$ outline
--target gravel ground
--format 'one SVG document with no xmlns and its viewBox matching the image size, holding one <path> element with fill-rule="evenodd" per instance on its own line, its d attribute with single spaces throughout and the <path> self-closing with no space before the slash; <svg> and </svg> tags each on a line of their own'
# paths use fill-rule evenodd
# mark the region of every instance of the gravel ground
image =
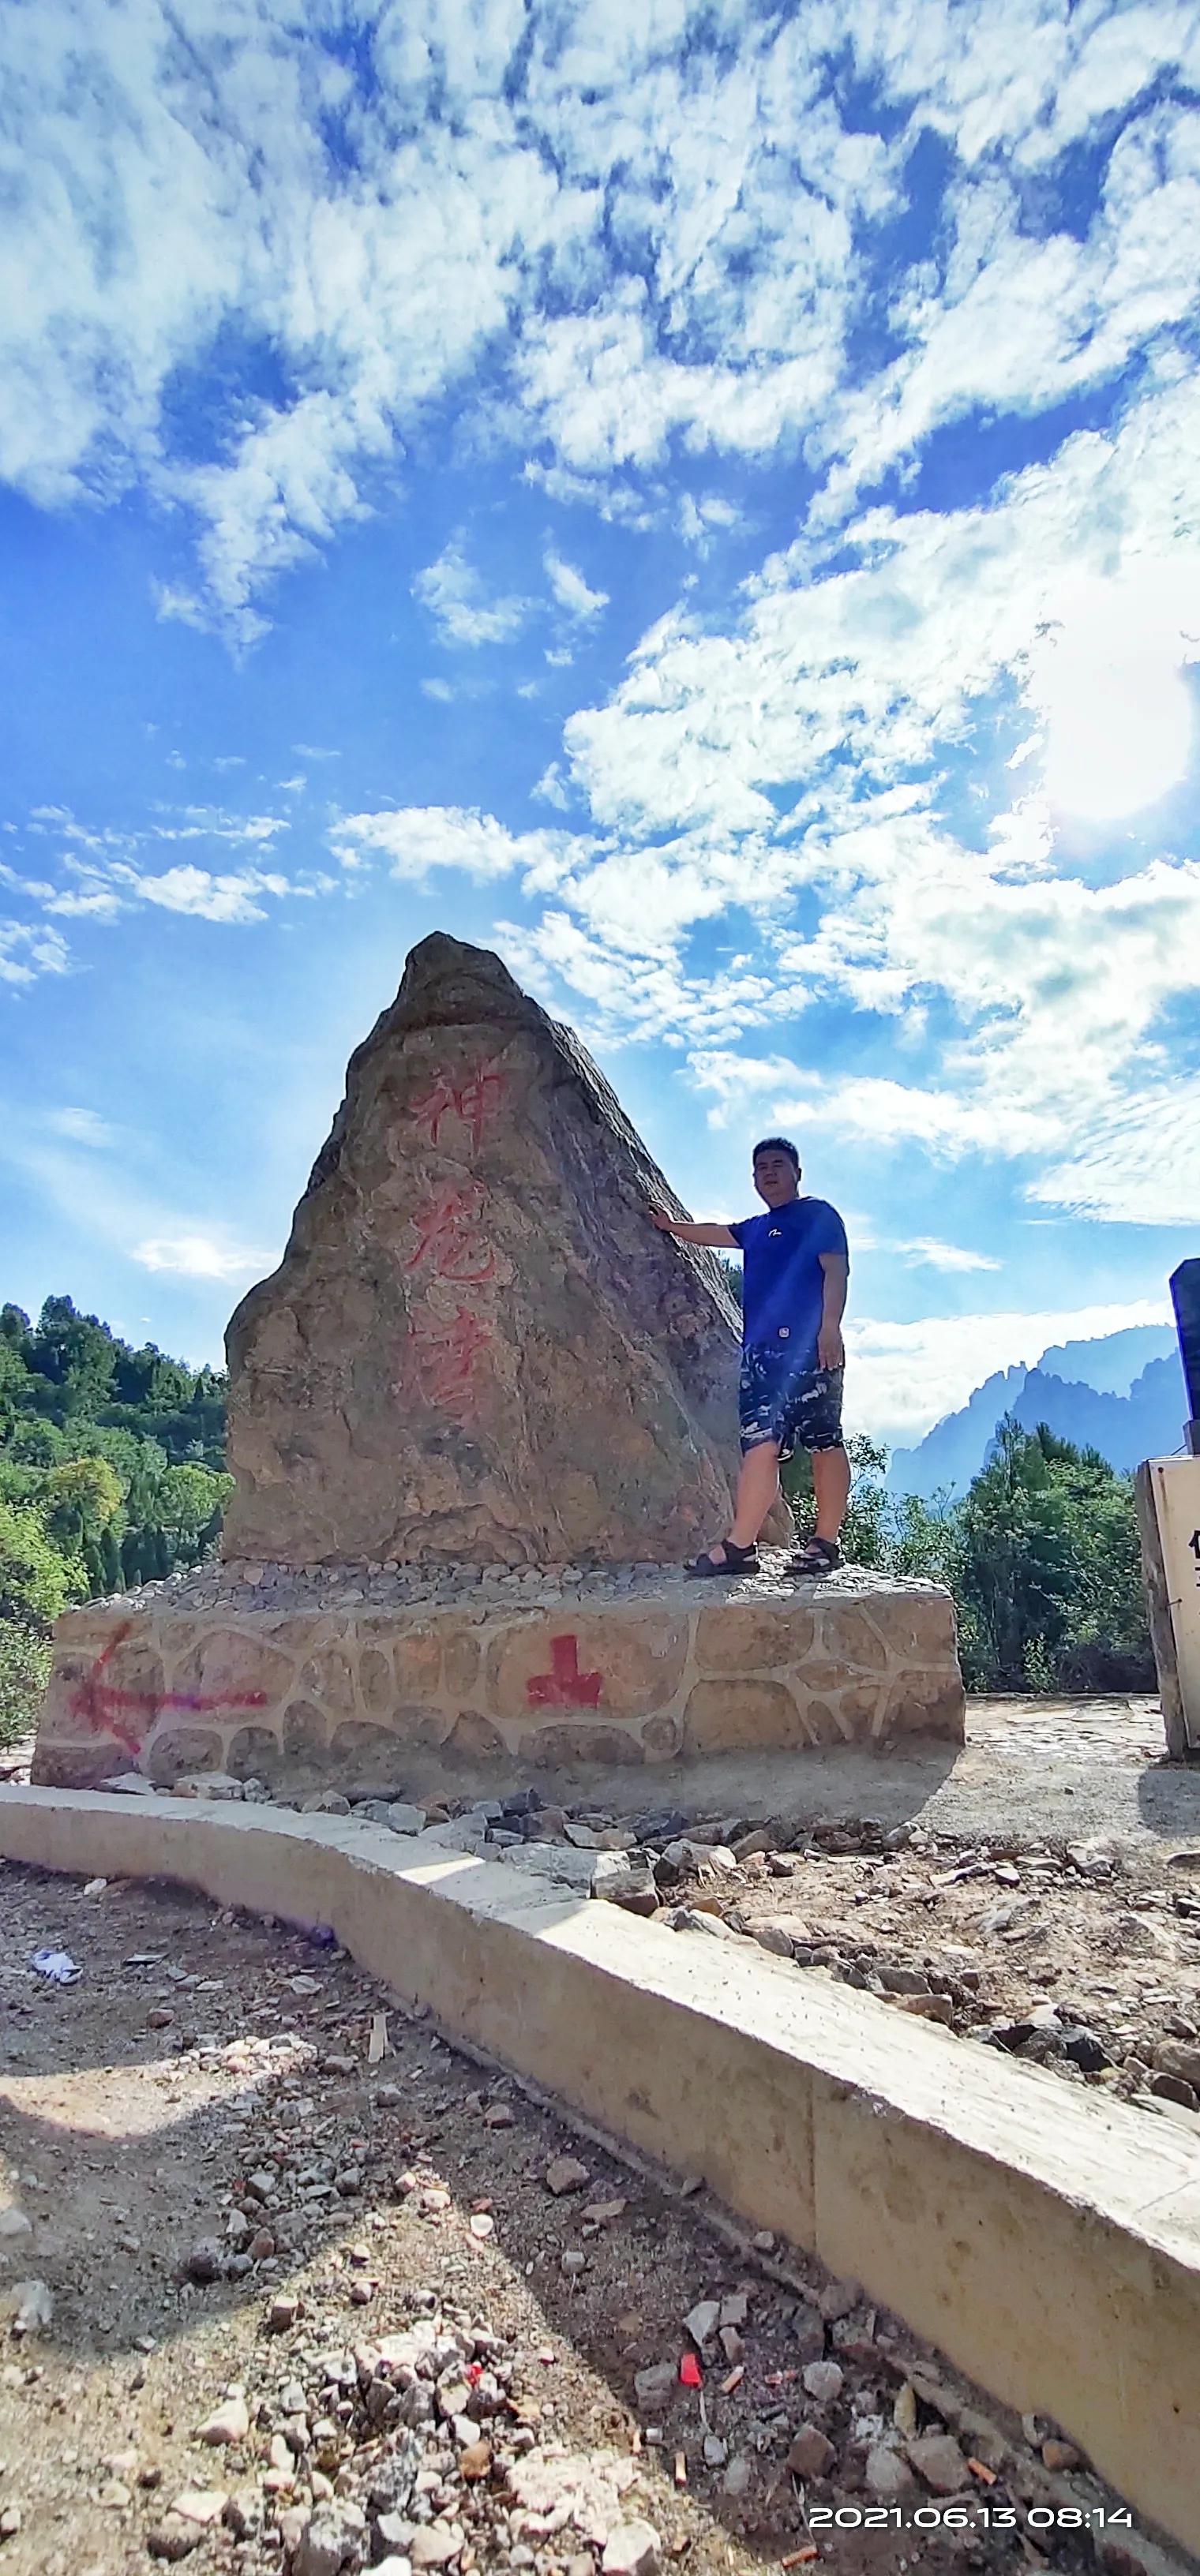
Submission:
<svg viewBox="0 0 1200 2576">
<path fill-rule="evenodd" d="M 779 1851 L 772 1830 L 750 1830 L 722 1849 L 694 1838 L 714 1827 L 697 1827 L 656 1862 L 658 1918 L 691 1937 L 714 1931 L 757 1939 L 766 1949 L 889 2000 L 897 2009 L 937 2021 L 961 2036 L 1049 2069 L 1063 2080 L 1116 2094 L 1200 2137 L 1200 1849 L 1163 1855 L 1100 1837 L 1065 1845 L 1000 1833 L 985 1840 L 935 1835 L 922 1828 L 837 1823 L 811 1829 L 797 1851 Z"/>
<path fill-rule="evenodd" d="M 0 2559 L 7 2576 L 112 2576 L 162 2560 L 292 2576 L 350 2576 L 366 2562 L 403 2576 L 440 2568 L 564 2576 L 649 2576 L 658 2566 L 724 2576 L 763 2566 L 1064 2568 L 1153 2566 L 1119 2505 L 1046 2423 L 1007 2417 L 861 2296 L 788 2248 L 744 2238 L 701 2189 L 666 2184 L 444 2042 L 339 1952 L 169 1888 L 65 1879 L 7 1864 L 0 1870 L 6 1939 L 0 1982 L 3 2148 L 0 2200 Z M 809 1915 L 865 1858 L 793 1861 Z M 53 1985 L 30 1962 L 46 1946 L 80 1963 L 77 1983 Z M 883 1876 L 926 1882 L 926 1866 L 908 1853 Z"/>
</svg>

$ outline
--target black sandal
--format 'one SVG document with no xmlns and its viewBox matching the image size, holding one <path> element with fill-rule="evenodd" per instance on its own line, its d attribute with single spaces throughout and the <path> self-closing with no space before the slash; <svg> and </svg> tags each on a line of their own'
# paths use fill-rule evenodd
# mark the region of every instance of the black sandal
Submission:
<svg viewBox="0 0 1200 2576">
<path fill-rule="evenodd" d="M 727 1538 L 720 1542 L 722 1561 L 715 1561 L 707 1551 L 688 1563 L 685 1569 L 688 1575 L 696 1577 L 723 1577 L 757 1572 L 759 1568 L 757 1543 L 742 1548 Z"/>
<path fill-rule="evenodd" d="M 786 1572 L 793 1576 L 816 1576 L 831 1572 L 842 1564 L 841 1549 L 837 1542 L 827 1540 L 814 1533 L 788 1562 Z"/>
</svg>

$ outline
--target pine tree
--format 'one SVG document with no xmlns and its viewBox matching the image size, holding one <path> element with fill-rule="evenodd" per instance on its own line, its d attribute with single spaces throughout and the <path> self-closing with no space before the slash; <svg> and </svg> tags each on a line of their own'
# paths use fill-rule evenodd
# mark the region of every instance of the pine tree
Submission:
<svg viewBox="0 0 1200 2576">
<path fill-rule="evenodd" d="M 122 1553 L 110 1521 L 103 1529 L 99 1543 L 99 1550 L 104 1580 L 104 1590 L 106 1594 L 113 1594 L 123 1588 Z"/>
</svg>

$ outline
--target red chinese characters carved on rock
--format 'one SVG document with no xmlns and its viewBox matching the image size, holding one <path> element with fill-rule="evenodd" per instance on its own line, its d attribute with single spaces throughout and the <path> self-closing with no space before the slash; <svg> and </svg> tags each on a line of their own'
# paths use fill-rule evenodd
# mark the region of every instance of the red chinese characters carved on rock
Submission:
<svg viewBox="0 0 1200 2576">
<path fill-rule="evenodd" d="M 482 1361 L 494 1338 L 489 1316 L 457 1302 L 449 1315 L 437 1305 L 435 1289 L 413 1311 L 409 1329 L 419 1390 L 427 1403 L 465 1425 L 474 1410 Z M 481 1289 L 496 1281 L 496 1252 L 477 1238 L 484 1207 L 483 1188 L 471 1183 L 437 1190 L 414 1214 L 416 1240 L 403 1265 L 407 1274 L 422 1274 L 453 1289 Z M 412 1120 L 436 1148 L 447 1118 L 467 1128 L 473 1150 L 479 1149 L 488 1120 L 497 1112 L 507 1085 L 498 1063 L 486 1060 L 470 1071 L 443 1073 L 429 1093 L 412 1105 Z"/>
<path fill-rule="evenodd" d="M 551 1672 L 530 1676 L 525 1686 L 530 1705 L 596 1707 L 600 1700 L 603 1677 L 600 1671 L 582 1672 L 579 1667 L 577 1637 L 573 1634 L 552 1637 L 550 1645 Z"/>
<path fill-rule="evenodd" d="M 84 1677 L 71 1700 L 71 1714 L 99 1732 L 108 1734 L 134 1759 L 139 1754 L 147 1732 L 159 1715 L 169 1710 L 199 1713 L 257 1708 L 266 1704 L 266 1692 L 200 1693 L 168 1693 L 120 1688 L 102 1678 L 121 1644 L 127 1639 L 136 1624 L 131 1619 L 122 1623 Z"/>
<path fill-rule="evenodd" d="M 496 1276 L 495 1252 L 482 1250 L 474 1238 L 482 1208 L 482 1193 L 476 1189 L 464 1191 L 448 1186 L 416 1212 L 413 1220 L 417 1229 L 417 1244 L 403 1266 L 409 1273 L 428 1267 L 435 1277 L 455 1285 L 484 1285 Z"/>
<path fill-rule="evenodd" d="M 429 1094 L 412 1105 L 411 1114 L 414 1124 L 423 1128 L 429 1142 L 437 1146 L 444 1121 L 451 1116 L 469 1129 L 474 1150 L 478 1151 L 488 1119 L 496 1113 L 506 1088 L 505 1076 L 495 1062 L 485 1062 L 456 1081 L 452 1074 L 442 1074 Z"/>
<path fill-rule="evenodd" d="M 418 1309 L 411 1319 L 410 1334 L 416 1354 L 418 1384 L 428 1404 L 465 1422 L 473 1408 L 479 1363 L 492 1341 L 492 1332 L 486 1320 L 461 1305 L 448 1318 L 427 1304 Z"/>
</svg>

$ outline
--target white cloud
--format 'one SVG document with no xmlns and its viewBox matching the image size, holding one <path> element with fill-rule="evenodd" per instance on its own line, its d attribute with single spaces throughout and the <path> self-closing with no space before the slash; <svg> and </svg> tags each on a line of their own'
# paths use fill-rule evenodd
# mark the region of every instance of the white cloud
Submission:
<svg viewBox="0 0 1200 2576">
<path fill-rule="evenodd" d="M 111 924 L 141 902 L 221 923 L 248 923 L 266 918 L 262 896 L 278 900 L 312 890 L 311 883 L 295 885 L 277 869 L 257 865 L 213 871 L 192 862 L 155 870 L 149 859 L 172 844 L 212 842 L 270 858 L 273 840 L 290 828 L 286 816 L 237 815 L 219 807 L 158 805 L 148 826 L 122 831 L 89 829 L 63 809 L 36 808 L 28 826 L 35 835 L 67 844 L 60 856 L 65 883 L 20 876 L 10 868 L 0 874 L 53 917 Z M 28 961 L 29 942 L 38 940 L 41 971 L 61 971 L 68 955 L 57 931 L 22 931 L 13 961 L 19 974 Z"/>
<path fill-rule="evenodd" d="M 849 1317 L 846 1328 L 847 1353 L 846 1404 L 848 1428 L 869 1431 L 897 1445 L 912 1445 L 939 1419 L 959 1408 L 989 1375 L 1013 1365 L 1034 1365 L 1049 1345 L 1068 1340 L 1098 1338 L 1128 1326 L 1169 1321 L 1166 1297 L 1076 1309 L 930 1317 L 902 1324 Z"/>
<path fill-rule="evenodd" d="M 806 1071 L 785 1058 L 755 1059 L 727 1049 L 698 1049 L 690 1060 L 696 1088 L 715 1094 L 717 1105 L 709 1111 L 709 1124 L 724 1129 L 741 1117 L 748 1099 L 757 1101 L 764 1120 L 796 1131 L 797 1141 L 825 1133 L 886 1149 L 908 1142 L 919 1145 L 935 1160 L 954 1162 L 969 1152 L 1000 1154 L 1035 1150 L 1044 1134 L 1038 1116 L 1028 1114 L 1020 1126 L 1003 1125 L 987 1102 L 958 1097 L 953 1090 L 902 1084 L 891 1078 Z"/>
<path fill-rule="evenodd" d="M 156 1273 L 223 1281 L 239 1279 L 264 1272 L 271 1266 L 272 1256 L 261 1251 L 222 1245 L 205 1233 L 189 1232 L 175 1236 L 147 1238 L 131 1247 L 131 1258 L 142 1267 Z"/>
<path fill-rule="evenodd" d="M 497 878 L 521 870 L 530 891 L 547 890 L 564 876 L 578 853 L 585 854 L 590 845 L 558 830 L 514 834 L 494 817 L 473 809 L 436 806 L 346 816 L 331 831 L 331 847 L 344 866 L 357 867 L 377 855 L 388 860 L 395 877 L 419 880 L 437 868 L 459 869 L 477 879 Z"/>
<path fill-rule="evenodd" d="M 81 1129 L 89 1114 L 74 1109 L 35 1118 L 14 1113 L 0 1119 L 0 1163 L 15 1168 L 68 1229 L 106 1247 L 118 1258 L 155 1272 L 213 1280 L 243 1279 L 269 1270 L 277 1256 L 232 1238 L 228 1228 L 180 1214 L 177 1206 L 165 1206 L 143 1185 L 139 1168 L 145 1157 L 140 1153 L 87 1150 L 107 1141 Z M 176 1171 L 187 1144 L 173 1135 L 169 1140 L 172 1169 Z"/>
<path fill-rule="evenodd" d="M 648 507 L 644 491 L 601 474 L 591 476 L 574 473 L 561 465 L 547 466 L 537 460 L 527 460 L 522 471 L 522 480 L 547 494 L 549 498 L 565 506 L 584 506 L 607 522 L 621 524 L 643 532 L 655 526 L 656 508 Z"/>
<path fill-rule="evenodd" d="M 511 970 L 554 1004 L 561 985 L 574 997 L 572 1015 L 580 1019 L 594 1044 L 614 1048 L 630 1038 L 654 1038 L 671 1047 L 719 1045 L 778 1008 L 769 979 L 755 972 L 746 960 L 736 960 L 716 974 L 686 971 L 668 948 L 655 953 L 645 940 L 618 949 L 574 920 L 565 909 L 547 910 L 534 928 L 498 920 L 495 931 Z"/>
<path fill-rule="evenodd" d="M 528 612 L 529 602 L 515 595 L 489 598 L 479 573 L 468 562 L 460 543 L 451 541 L 438 559 L 415 577 L 412 586 L 414 596 L 428 609 L 444 642 L 471 647 L 506 641 L 518 632 Z"/>
<path fill-rule="evenodd" d="M 39 894 L 46 911 L 58 917 L 113 921 L 125 907 L 116 887 L 96 879 L 87 879 L 77 888 L 63 890 L 48 886 Z"/>
<path fill-rule="evenodd" d="M 29 987 L 43 974 L 61 974 L 68 971 L 70 959 L 66 944 L 58 933 L 51 929 L 10 922 L 0 922 L 0 981 L 18 989 Z"/>
<path fill-rule="evenodd" d="M 44 1123 L 51 1131 L 67 1140 L 95 1150 L 105 1150 L 117 1142 L 117 1131 L 91 1108 L 68 1106 L 45 1114 Z"/>
<path fill-rule="evenodd" d="M 683 492 L 678 505 L 677 522 L 681 536 L 703 556 L 710 552 L 716 530 L 730 532 L 744 525 L 743 513 L 737 504 L 716 494 L 704 495 L 698 498 L 690 492 Z"/>
<path fill-rule="evenodd" d="M 1112 815 L 1164 787 L 1185 760 L 1200 573 L 1200 388 L 1192 358 L 1198 279 L 1200 22 L 1185 0 L 1071 8 L 1043 0 L 848 0 L 838 17 L 663 0 L 646 12 L 598 0 L 529 20 L 513 0 L 425 0 L 374 16 L 352 61 L 258 0 L 191 13 L 186 48 L 162 0 L 123 13 L 47 0 L 14 21 L 10 74 L 24 132 L 0 256 L 0 471 L 40 507 L 109 502 L 134 489 L 192 529 L 196 563 L 163 583 L 162 612 L 254 641 L 270 585 L 371 511 L 400 505 L 398 470 L 434 420 L 472 456 L 503 449 L 548 502 L 704 551 L 743 511 L 699 457 L 790 462 L 805 522 L 722 621 L 701 584 L 646 632 L 608 703 L 575 710 L 535 792 L 564 811 L 590 806 L 590 833 L 521 833 L 457 806 L 351 816 L 338 830 L 341 863 L 516 877 L 553 909 L 515 934 L 534 972 L 578 994 L 612 1038 L 634 1031 L 718 1054 L 819 1000 L 912 1048 L 912 1063 L 830 1074 L 822 1107 L 839 1136 L 1028 1158 L 1035 1197 L 1107 1217 L 1196 1210 L 1195 1154 L 1179 1108 L 1196 1070 L 1188 1017 L 1200 973 L 1200 865 L 1147 841 L 1082 840 L 1060 807 Z M 131 841 L 47 806 L 31 828 L 68 853 L 64 884 L 23 889 L 50 914 L 103 922 L 137 901 L 228 923 L 257 921 L 286 880 L 256 867 L 283 821 L 191 807 Z M 894 506 L 940 426 L 1038 416 L 1085 391 L 1112 415 L 969 506 Z M 413 584 L 448 646 L 507 645 L 535 604 L 490 587 L 458 533 Z M 14 924 L 0 935 L 0 976 L 16 986 L 68 964 L 60 934 Z M 557 609 L 586 626 L 603 607 L 561 530 L 545 561 Z M 688 946 L 695 930 L 736 913 L 736 948 L 714 974 Z M 801 1126 L 815 1115 L 811 1081 L 777 1065 L 767 1091 Z M 227 841 L 218 866 L 163 867 L 151 844 Z M 227 397 L 211 359 L 229 343 L 245 354 Z M 885 474 L 893 505 L 851 514 Z"/>
<path fill-rule="evenodd" d="M 935 514 L 872 511 L 843 537 L 830 567 L 807 540 L 766 564 L 735 627 L 722 633 L 677 610 L 647 633 L 608 704 L 576 713 L 564 731 L 576 785 L 598 819 L 633 843 L 688 830 L 698 893 L 718 889 L 783 921 L 798 892 L 807 894 L 812 927 L 763 944 L 770 982 L 919 1028 L 933 999 L 948 1007 L 949 1026 L 917 1081 L 838 1075 L 821 1087 L 830 1119 L 865 1138 L 919 1137 L 936 1154 L 980 1150 L 1068 1161 L 1092 1127 L 1147 1099 L 1141 1123 L 1158 1172 L 1140 1171 L 1138 1205 L 1179 1202 L 1152 1110 L 1166 1072 L 1158 1030 L 1200 987 L 1200 865 L 1155 856 L 1091 880 L 1073 865 L 1070 836 L 1039 790 L 1037 737 L 1007 811 L 1002 804 L 1013 695 L 1024 691 L 1036 726 L 1053 710 L 1058 655 L 1087 608 L 1094 649 L 1119 657 L 1139 637 L 1156 673 L 1174 680 L 1190 655 L 1200 571 L 1200 384 L 1188 380 L 1148 393 L 1109 437 L 1080 433 L 1050 463 L 1013 477 L 989 506 Z M 962 762 L 996 819 L 969 847 L 937 812 L 940 764 Z M 775 1114 L 803 1117 L 810 1086 L 776 1071 Z M 1107 1181 L 1082 1184 L 1096 1212 L 1119 1213 L 1116 1160 L 1107 1152 Z M 1097 770 L 1115 717 L 1102 697 L 1091 711 Z"/>
<path fill-rule="evenodd" d="M 518 358 L 520 389 L 526 404 L 541 422 L 571 472 L 596 475 L 661 466 L 675 434 L 684 433 L 687 445 L 766 456 L 789 434 L 821 417 L 838 379 L 842 327 L 849 302 L 844 271 L 828 284 L 819 309 L 804 310 L 803 353 L 767 366 L 713 362 L 683 364 L 658 352 L 656 328 L 643 280 L 625 280 L 594 311 L 529 323 Z"/>
<path fill-rule="evenodd" d="M 1085 1122 L 1063 1143 L 1061 1152 L 1029 1185 L 1030 1200 L 1094 1219 L 1156 1225 L 1200 1225 L 1200 1075 L 1172 1079 L 1166 1068 L 1153 1084 L 1135 1084 L 1112 1107 Z"/>
<path fill-rule="evenodd" d="M 998 1259 L 968 1248 L 947 1243 L 934 1238 L 922 1238 L 898 1242 L 893 1248 L 911 1266 L 932 1268 L 940 1272 L 953 1274 L 999 1270 L 1002 1265 Z"/>
<path fill-rule="evenodd" d="M 280 897 L 290 891 L 285 879 L 252 873 L 217 875 L 195 866 L 181 865 L 155 876 L 122 869 L 118 880 L 140 899 L 161 908 L 223 924 L 244 924 L 266 919 L 266 909 L 256 898 L 265 891 Z"/>
<path fill-rule="evenodd" d="M 569 810 L 570 794 L 564 781 L 559 762 L 550 762 L 530 791 L 535 799 L 551 804 L 560 810 Z"/>
<path fill-rule="evenodd" d="M 582 573 L 550 548 L 543 559 L 555 602 L 572 619 L 583 623 L 593 622 L 609 603 L 609 593 L 591 589 Z"/>
<path fill-rule="evenodd" d="M 673 442 L 759 457 L 808 439 L 811 459 L 834 468 L 833 505 L 947 419 L 982 410 L 1038 408 L 1115 377 L 1132 353 L 1170 350 L 1195 296 L 1196 149 L 1187 111 L 1200 75 L 1200 33 L 1184 0 L 1065 10 L 1059 0 L 847 2 L 835 33 L 820 10 L 761 16 L 674 0 L 645 16 L 595 0 L 527 19 L 512 0 L 482 0 L 469 17 L 449 0 L 373 17 L 353 63 L 315 40 L 312 24 L 246 0 L 191 12 L 184 46 L 164 0 L 127 14 L 49 0 L 15 18 L 6 63 L 24 142 L 0 250 L 0 472 L 42 506 L 116 498 L 136 484 L 189 517 L 198 534 L 198 577 L 163 585 L 164 614 L 221 622 L 245 643 L 261 631 L 263 588 L 394 495 L 407 441 L 456 399 L 476 436 L 511 440 L 548 496 L 642 525 L 664 505 L 623 469 L 659 469 Z M 950 171 L 927 248 L 893 278 L 873 266 L 913 185 L 913 147 L 933 129 L 944 141 Z M 174 442 L 173 421 L 225 335 L 248 353 L 199 453 Z M 864 386 L 854 336 L 863 320 L 885 325 L 891 354 Z M 1096 158 L 1095 204 L 1065 208 L 1079 150 Z M 877 120 L 839 109 L 845 94 L 878 102 Z"/>
</svg>

